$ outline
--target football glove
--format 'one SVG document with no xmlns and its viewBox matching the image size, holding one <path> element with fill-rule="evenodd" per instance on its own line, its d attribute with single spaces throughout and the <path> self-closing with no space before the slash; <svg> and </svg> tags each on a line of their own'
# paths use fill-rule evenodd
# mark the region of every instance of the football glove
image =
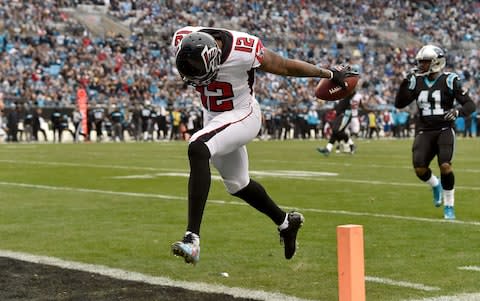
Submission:
<svg viewBox="0 0 480 301">
<path fill-rule="evenodd" d="M 348 66 L 337 66 L 329 69 L 331 72 L 332 73 L 330 78 L 328 78 L 338 85 L 343 89 L 347 88 L 346 87 L 345 82 L 345 77 L 347 72 L 350 67 L 350 66 L 346 65 Z"/>
<path fill-rule="evenodd" d="M 448 121 L 455 121 L 459 114 L 459 111 L 456 109 L 451 109 L 444 115 L 444 119 Z"/>
<path fill-rule="evenodd" d="M 406 82 L 408 82 L 408 89 L 413 91 L 416 85 L 416 72 L 418 72 L 418 68 L 415 67 L 403 73 L 405 83 Z"/>
</svg>

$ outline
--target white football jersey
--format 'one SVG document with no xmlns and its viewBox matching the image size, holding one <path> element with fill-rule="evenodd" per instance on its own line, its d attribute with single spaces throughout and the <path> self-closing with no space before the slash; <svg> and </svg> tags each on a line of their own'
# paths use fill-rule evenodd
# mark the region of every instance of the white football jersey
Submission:
<svg viewBox="0 0 480 301">
<path fill-rule="evenodd" d="M 219 67 L 219 71 L 215 81 L 206 86 L 199 86 L 195 88 L 200 94 L 203 107 L 207 110 L 209 114 L 214 116 L 219 113 L 248 107 L 254 102 L 256 102 L 254 93 L 255 73 L 254 69 L 259 67 L 263 59 L 264 47 L 259 38 L 246 33 L 218 28 L 196 27 L 188 26 L 176 31 L 171 42 L 176 54 L 179 45 L 184 36 L 192 32 L 201 31 L 212 35 L 217 39 L 221 39 L 223 43 L 222 49 L 222 58 Z"/>
<path fill-rule="evenodd" d="M 358 117 L 358 112 L 360 104 L 363 98 L 363 96 L 362 94 L 357 92 L 351 100 L 350 103 L 351 105 L 352 117 Z"/>
</svg>

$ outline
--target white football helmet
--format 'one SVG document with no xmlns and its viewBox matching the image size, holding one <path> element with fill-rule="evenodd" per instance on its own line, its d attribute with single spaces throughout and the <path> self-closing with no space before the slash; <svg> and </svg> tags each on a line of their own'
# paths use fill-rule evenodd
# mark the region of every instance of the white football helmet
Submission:
<svg viewBox="0 0 480 301">
<path fill-rule="evenodd" d="M 444 67 L 446 66 L 446 62 L 445 53 L 440 47 L 433 45 L 424 45 L 418 52 L 416 55 L 417 66 L 419 61 L 431 61 L 430 65 L 428 70 L 426 70 L 422 73 L 417 72 L 417 75 L 427 75 L 431 73 L 441 72 Z"/>
</svg>

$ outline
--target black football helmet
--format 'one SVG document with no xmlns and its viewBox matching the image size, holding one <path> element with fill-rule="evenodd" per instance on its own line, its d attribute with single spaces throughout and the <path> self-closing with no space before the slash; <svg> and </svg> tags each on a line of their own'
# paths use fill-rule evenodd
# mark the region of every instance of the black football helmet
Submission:
<svg viewBox="0 0 480 301">
<path fill-rule="evenodd" d="M 183 38 L 181 41 L 176 54 L 176 66 L 183 80 L 188 84 L 195 86 L 204 86 L 214 81 L 218 73 L 221 57 L 221 51 L 213 37 L 207 33 L 199 32 L 193 32 Z"/>
</svg>

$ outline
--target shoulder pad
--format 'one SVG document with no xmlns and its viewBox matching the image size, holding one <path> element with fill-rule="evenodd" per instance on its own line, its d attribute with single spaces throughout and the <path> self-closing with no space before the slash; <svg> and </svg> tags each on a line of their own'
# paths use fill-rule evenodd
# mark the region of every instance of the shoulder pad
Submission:
<svg viewBox="0 0 480 301">
<path fill-rule="evenodd" d="M 459 79 L 459 76 L 457 74 L 452 72 L 453 73 L 447 73 L 446 84 L 447 82 L 447 87 L 451 90 L 453 90 L 453 83 L 455 79 Z"/>
</svg>

